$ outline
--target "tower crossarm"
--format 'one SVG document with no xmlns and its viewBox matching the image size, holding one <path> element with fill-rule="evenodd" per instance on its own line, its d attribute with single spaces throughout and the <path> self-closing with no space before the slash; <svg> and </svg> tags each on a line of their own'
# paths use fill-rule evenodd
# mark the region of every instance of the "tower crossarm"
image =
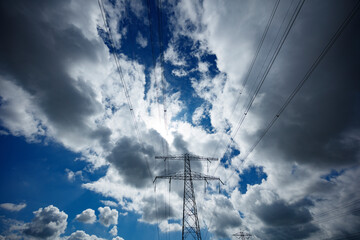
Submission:
<svg viewBox="0 0 360 240">
<path fill-rule="evenodd" d="M 197 211 L 193 181 L 196 180 L 204 180 L 207 184 L 207 182 L 212 180 L 216 180 L 224 184 L 218 177 L 206 175 L 201 173 L 192 171 L 191 168 L 191 161 L 207 161 L 207 164 L 212 161 L 218 160 L 217 158 L 203 157 L 198 156 L 187 153 L 180 155 L 156 156 L 155 159 L 163 159 L 166 167 L 166 160 L 178 160 L 183 161 L 184 165 L 184 170 L 180 172 L 169 174 L 165 170 L 166 174 L 161 176 L 156 176 L 153 182 L 154 184 L 157 179 L 169 179 L 169 192 L 171 188 L 171 180 L 182 180 L 184 184 L 183 203 L 182 240 L 194 239 L 197 240 L 202 240 L 199 221 Z M 206 185 L 205 183 L 205 193 L 206 191 Z M 220 183 L 219 185 L 219 193 L 220 191 Z M 156 190 L 156 184 L 155 187 Z"/>
<path fill-rule="evenodd" d="M 224 185 L 220 178 L 204 174 L 197 172 L 192 171 L 191 174 L 192 181 L 193 180 L 203 180 L 207 181 L 212 180 L 217 180 L 223 184 Z M 189 177 L 190 176 L 186 176 L 184 172 L 180 172 L 168 175 L 156 176 L 153 182 L 154 182 L 158 179 L 162 179 L 177 180 L 183 180 Z"/>
<path fill-rule="evenodd" d="M 248 233 L 241 231 L 240 232 L 233 234 L 233 236 L 239 239 L 249 239 L 252 235 Z"/>
<path fill-rule="evenodd" d="M 191 161 L 209 161 L 207 162 L 216 161 L 218 160 L 218 158 L 206 157 L 199 156 L 191 154 L 186 153 L 186 154 L 175 155 L 159 156 L 155 156 L 155 159 L 163 159 L 164 161 L 169 160 L 179 160 L 183 161 L 184 159 L 184 157 L 188 157 L 190 160 Z"/>
</svg>

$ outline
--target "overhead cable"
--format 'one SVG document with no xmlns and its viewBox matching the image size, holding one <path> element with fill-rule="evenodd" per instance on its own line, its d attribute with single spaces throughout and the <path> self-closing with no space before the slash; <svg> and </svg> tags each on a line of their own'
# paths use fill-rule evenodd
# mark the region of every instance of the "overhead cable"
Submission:
<svg viewBox="0 0 360 240">
<path fill-rule="evenodd" d="M 114 58 L 120 80 L 123 86 L 123 89 L 132 118 L 133 123 L 138 141 L 141 144 L 143 144 L 141 140 L 140 134 L 137 122 L 135 115 L 129 92 L 126 82 L 124 78 L 123 73 L 118 57 L 116 53 L 113 53 Z M 104 24 L 105 30 L 108 35 L 110 39 L 110 43 L 112 50 L 116 49 L 115 46 L 115 42 L 110 28 L 107 22 L 106 17 L 104 5 L 102 0 L 98 0 L 98 2 Z M 146 160 L 146 164 L 148 173 L 152 180 L 153 177 L 150 168 L 148 160 Z"/>
<path fill-rule="evenodd" d="M 252 146 L 242 159 L 244 162 L 252 152 L 261 141 L 283 112 L 303 86 L 317 67 L 334 44 L 346 27 L 351 21 L 359 9 L 360 7 L 360 0 L 355 5 L 352 10 L 342 23 L 321 52 L 320 54 L 307 72 L 303 78 L 298 84 L 297 86 L 289 96 L 285 102 L 275 115 L 264 131 L 262 133 L 258 139 Z M 233 172 L 227 179 L 225 182 L 230 179 L 230 177 L 236 172 Z"/>
</svg>

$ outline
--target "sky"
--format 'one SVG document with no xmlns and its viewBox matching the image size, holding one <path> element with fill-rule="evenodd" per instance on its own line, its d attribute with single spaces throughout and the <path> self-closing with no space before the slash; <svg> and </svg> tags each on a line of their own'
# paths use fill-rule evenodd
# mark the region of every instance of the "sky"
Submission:
<svg viewBox="0 0 360 240">
<path fill-rule="evenodd" d="M 176 161 L 165 163 L 154 156 L 186 154 L 219 158 L 209 165 L 205 162 L 191 162 L 192 170 L 220 178 L 225 184 L 220 186 L 215 182 L 193 181 L 202 239 L 236 239 L 232 235 L 241 231 L 251 234 L 253 239 L 357 239 L 360 227 L 360 149 L 360 54 L 359 1 L 351 0 L 291 0 L 192 1 L 188 0 L 149 1 L 141 0 L 102 0 L 100 5 L 97 0 L 13 0 L 0 2 L 0 21 L 2 32 L 0 43 L 0 239 L 122 240 L 141 239 L 181 239 L 183 186 L 181 181 L 174 181 L 158 180 L 153 184 L 154 177 L 183 170 L 183 163 Z M 105 22 L 99 6 L 103 7 Z"/>
</svg>

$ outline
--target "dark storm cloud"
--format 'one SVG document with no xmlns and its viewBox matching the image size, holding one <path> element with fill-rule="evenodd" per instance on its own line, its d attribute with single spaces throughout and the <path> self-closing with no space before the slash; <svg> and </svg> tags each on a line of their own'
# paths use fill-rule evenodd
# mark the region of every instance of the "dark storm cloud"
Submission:
<svg viewBox="0 0 360 240">
<path fill-rule="evenodd" d="M 270 226 L 280 226 L 289 225 L 304 224 L 312 220 L 312 217 L 307 207 L 314 205 L 309 200 L 305 200 L 298 202 L 294 204 L 288 204 L 284 201 L 278 200 L 280 201 L 276 201 L 269 205 L 263 204 L 265 205 L 258 206 L 255 210 L 255 214 L 266 224 Z"/>
<path fill-rule="evenodd" d="M 360 89 L 358 59 L 360 55 L 360 50 L 356 46 L 360 40 L 358 24 L 360 20 L 359 13 L 355 17 L 313 73 L 308 81 L 290 104 L 273 129 L 269 137 L 264 139 L 264 146 L 270 150 L 277 146 L 286 160 L 313 165 L 319 167 L 334 167 L 358 163 L 360 154 L 360 145 L 359 134 L 360 126 L 359 97 Z M 345 1 L 341 6 L 333 1 L 327 2 L 327 10 L 323 12 L 323 4 L 315 1 L 309 1 L 305 5 L 278 58 L 262 89 L 266 95 L 261 106 L 256 110 L 264 120 L 264 125 L 274 116 L 278 107 L 290 93 L 303 77 L 354 5 L 355 1 Z"/>
<path fill-rule="evenodd" d="M 119 140 L 109 156 L 108 155 L 107 160 L 116 168 L 120 175 L 126 179 L 126 182 L 138 188 L 142 188 L 152 183 L 151 177 L 148 171 L 148 165 L 146 164 L 153 162 L 155 158 L 155 152 L 153 147 L 148 145 L 143 145 L 134 140 L 127 137 L 123 137 L 123 138 Z"/>
<path fill-rule="evenodd" d="M 297 226 L 291 226 L 275 228 L 273 227 L 266 227 L 263 229 L 263 233 L 258 234 L 257 236 L 261 239 L 266 239 L 273 240 L 277 239 L 281 240 L 294 239 L 307 239 L 313 233 L 319 230 L 317 227 L 311 224 L 303 224 L 305 225 Z"/>
<path fill-rule="evenodd" d="M 270 239 L 303 239 L 307 237 L 312 233 L 317 231 L 319 229 L 315 226 L 311 222 L 313 218 L 309 211 L 309 207 L 313 206 L 313 204 L 310 200 L 304 199 L 293 204 L 289 204 L 282 200 L 278 200 L 270 204 L 265 204 L 258 206 L 253 210 L 256 215 L 266 226 L 264 230 L 265 235 Z M 274 235 L 274 238 L 270 237 Z"/>
<path fill-rule="evenodd" d="M 12 79 L 15 83 L 33 96 L 36 103 L 58 130 L 62 131 L 77 132 L 91 136 L 91 130 L 84 124 L 87 118 L 99 111 L 101 107 L 100 103 L 95 100 L 95 92 L 85 83 L 85 79 L 74 79 L 69 75 L 68 71 L 71 66 L 79 61 L 98 62 L 98 56 L 99 42 L 87 39 L 78 28 L 71 23 L 69 7 L 71 1 L 51 1 L 41 0 L 31 1 L 16 0 L 12 1 L 1 1 L 0 6 L 0 21 L 2 32 L 0 40 L 0 74 L 7 79 Z M 107 140 L 110 131 L 96 131 L 93 135 L 102 141 Z"/>
</svg>

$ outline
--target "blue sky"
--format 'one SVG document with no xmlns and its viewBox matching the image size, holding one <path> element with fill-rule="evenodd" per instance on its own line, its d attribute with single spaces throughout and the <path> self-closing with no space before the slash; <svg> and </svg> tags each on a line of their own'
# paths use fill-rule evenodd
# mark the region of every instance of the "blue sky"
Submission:
<svg viewBox="0 0 360 240">
<path fill-rule="evenodd" d="M 352 0 L 323 2 L 318 0 L 298 1 L 221 1 L 217 0 L 195 1 L 96 0 L 34 1 L 17 0 L 0 3 L 0 19 L 3 35 L 0 41 L 0 239 L 81 239 L 86 240 L 177 239 L 181 237 L 183 185 L 173 180 L 170 193 L 167 181 L 158 181 L 154 192 L 153 178 L 164 173 L 164 164 L 154 156 L 189 153 L 220 159 L 209 166 L 203 162 L 192 163 L 193 170 L 221 178 L 225 184 L 219 193 L 217 183 L 210 183 L 204 193 L 204 182 L 194 183 L 202 239 L 234 239 L 232 234 L 242 231 L 252 234 L 254 239 L 339 239 L 356 236 L 360 225 L 358 184 L 360 174 L 359 75 L 358 60 L 359 24 L 358 1 Z M 170 172 L 182 170 L 182 163 L 172 161 L 168 166 Z M 98 2 L 103 4 L 106 23 L 111 33 L 105 28 Z M 115 60 L 119 63 L 123 75 L 119 76 Z M 299 85 L 294 98 L 289 99 Z"/>
</svg>

